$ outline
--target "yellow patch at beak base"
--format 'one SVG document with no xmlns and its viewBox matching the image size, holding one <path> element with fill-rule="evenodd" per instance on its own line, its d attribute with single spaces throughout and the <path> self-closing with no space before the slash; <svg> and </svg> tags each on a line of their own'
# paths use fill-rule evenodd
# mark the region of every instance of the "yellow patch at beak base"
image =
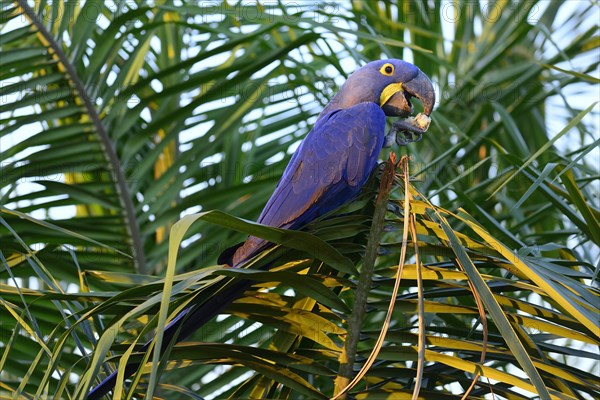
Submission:
<svg viewBox="0 0 600 400">
<path fill-rule="evenodd" d="M 381 94 L 380 99 L 380 107 L 383 107 L 392 96 L 396 93 L 400 91 L 403 91 L 402 83 L 394 83 L 385 87 Z"/>
</svg>

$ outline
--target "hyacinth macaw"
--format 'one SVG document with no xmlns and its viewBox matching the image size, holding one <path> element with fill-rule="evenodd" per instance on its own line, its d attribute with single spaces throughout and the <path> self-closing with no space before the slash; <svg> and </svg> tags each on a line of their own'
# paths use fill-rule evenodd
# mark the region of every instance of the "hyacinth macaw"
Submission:
<svg viewBox="0 0 600 400">
<path fill-rule="evenodd" d="M 315 124 L 292 157 L 281 179 L 258 219 L 261 224 L 288 229 L 300 229 L 309 222 L 355 198 L 377 165 L 378 156 L 385 142 L 386 116 L 408 117 L 414 112 L 410 99 L 414 96 L 421 101 L 427 121 L 435 103 L 435 91 L 429 78 L 414 65 L 397 59 L 389 59 L 369 63 L 355 71 L 347 80 L 338 93 L 320 114 Z M 247 281 L 240 281 L 200 304 L 194 305 L 182 312 L 164 329 L 162 353 L 173 339 L 177 342 L 186 338 L 218 314 L 251 284 Z M 265 240 L 250 236 L 245 242 L 226 251 L 219 259 L 220 263 L 232 266 L 240 266 L 270 245 Z M 88 393 L 88 400 L 98 400 L 115 386 L 116 371 Z M 421 135 L 427 126 L 402 123 L 401 128 Z M 125 367 L 125 377 L 131 376 L 138 368 L 140 363 L 131 362 Z M 141 349 L 146 352 L 150 342 Z"/>
</svg>

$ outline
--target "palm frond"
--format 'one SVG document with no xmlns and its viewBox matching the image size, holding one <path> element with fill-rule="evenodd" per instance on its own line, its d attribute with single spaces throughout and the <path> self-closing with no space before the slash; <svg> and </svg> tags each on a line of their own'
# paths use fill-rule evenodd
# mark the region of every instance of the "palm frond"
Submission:
<svg viewBox="0 0 600 400">
<path fill-rule="evenodd" d="M 132 385 L 120 381 L 116 389 L 126 396 L 148 393 L 171 398 L 316 398 L 333 396 L 341 351 L 347 338 L 358 274 L 367 248 L 377 184 L 376 175 L 359 199 L 299 232 L 284 232 L 247 222 L 256 218 L 296 147 L 349 72 L 366 61 L 392 56 L 416 63 L 437 84 L 439 104 L 432 115 L 432 126 L 421 143 L 394 150 L 411 157 L 410 214 L 403 213 L 405 190 L 392 192 L 351 373 L 359 371 L 376 344 L 393 290 L 406 217 L 413 219 L 416 245 L 408 245 L 392 319 L 381 352 L 350 395 L 359 398 L 411 398 L 417 390 L 422 398 L 495 398 L 599 398 L 597 317 L 600 229 L 597 103 L 598 41 L 597 6 L 592 2 L 349 2 L 312 4 L 201 2 L 172 3 L 25 1 L 0 1 L 0 265 L 0 395 L 16 398 L 82 398 L 92 384 L 128 359 L 153 361 L 137 372 Z M 254 282 L 245 294 L 186 343 L 171 347 L 169 359 L 153 360 L 139 346 L 182 309 L 242 278 Z M 279 243 L 243 270 L 214 266 L 217 255 L 249 233 Z M 260 269 L 261 262 L 279 260 L 269 272 Z"/>
</svg>

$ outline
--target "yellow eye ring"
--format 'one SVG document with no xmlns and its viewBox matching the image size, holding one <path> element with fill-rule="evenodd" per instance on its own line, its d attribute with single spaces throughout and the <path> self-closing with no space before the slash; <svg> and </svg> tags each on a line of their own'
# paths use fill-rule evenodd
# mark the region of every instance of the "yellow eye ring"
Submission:
<svg viewBox="0 0 600 400">
<path fill-rule="evenodd" d="M 385 63 L 380 69 L 380 73 L 386 76 L 392 76 L 394 73 L 394 66 L 390 63 Z"/>
</svg>

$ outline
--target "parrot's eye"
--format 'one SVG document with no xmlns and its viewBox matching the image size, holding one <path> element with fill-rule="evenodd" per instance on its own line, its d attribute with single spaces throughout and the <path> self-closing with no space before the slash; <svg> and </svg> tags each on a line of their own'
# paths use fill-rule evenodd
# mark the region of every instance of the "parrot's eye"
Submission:
<svg viewBox="0 0 600 400">
<path fill-rule="evenodd" d="M 388 62 L 381 67 L 380 71 L 383 75 L 390 76 L 394 73 L 394 66 Z"/>
</svg>

